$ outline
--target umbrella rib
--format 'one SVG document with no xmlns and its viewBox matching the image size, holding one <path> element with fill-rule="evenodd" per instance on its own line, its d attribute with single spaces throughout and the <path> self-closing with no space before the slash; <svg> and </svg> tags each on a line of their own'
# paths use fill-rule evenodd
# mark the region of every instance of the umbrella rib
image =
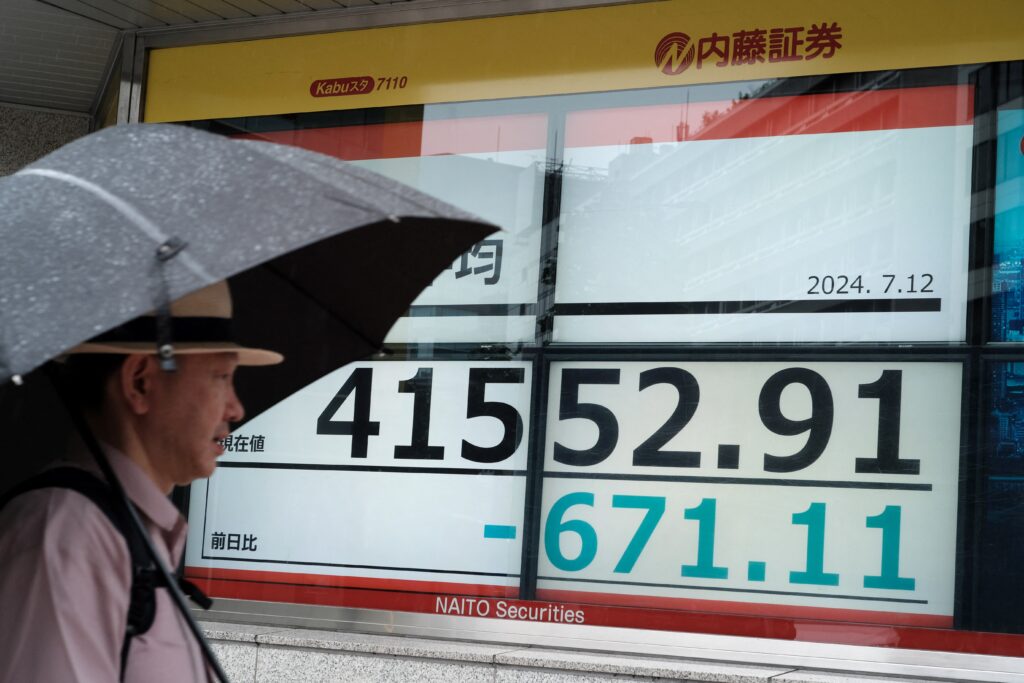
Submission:
<svg viewBox="0 0 1024 683">
<path fill-rule="evenodd" d="M 349 321 L 336 313 L 328 306 L 324 305 L 319 299 L 308 290 L 300 285 L 273 266 L 269 264 L 264 264 L 265 269 L 290 286 L 291 288 L 324 311 L 333 319 L 348 329 L 373 349 L 378 349 L 382 347 L 382 344 L 369 338 L 367 335 L 357 328 Z"/>
<path fill-rule="evenodd" d="M 128 202 L 98 185 L 81 177 L 65 172 L 42 168 L 30 168 L 19 171 L 14 175 L 34 175 L 70 184 L 91 193 L 121 214 L 135 227 L 159 244 L 166 242 L 169 238 L 159 227 Z M 183 253 L 178 256 L 182 263 L 197 276 L 210 283 L 216 280 L 208 271 L 187 253 Z"/>
</svg>

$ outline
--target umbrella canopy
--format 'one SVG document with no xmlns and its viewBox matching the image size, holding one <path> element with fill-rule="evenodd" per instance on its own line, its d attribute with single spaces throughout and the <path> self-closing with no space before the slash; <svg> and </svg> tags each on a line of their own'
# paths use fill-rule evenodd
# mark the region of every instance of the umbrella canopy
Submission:
<svg viewBox="0 0 1024 683">
<path fill-rule="evenodd" d="M 231 140 L 182 126 L 145 124 L 109 128 L 77 140 L 0 182 L 0 383 L 27 372 L 81 342 L 213 282 L 250 270 L 235 289 L 240 295 L 236 315 L 253 337 L 271 327 L 270 341 L 243 339 L 247 342 L 268 344 L 299 336 L 282 316 L 298 319 L 309 333 L 309 353 L 299 357 L 307 366 L 318 353 L 323 372 L 375 350 L 392 324 L 424 287 L 458 255 L 496 229 L 469 214 L 398 183 L 336 159 L 292 147 L 254 141 Z"/>
</svg>

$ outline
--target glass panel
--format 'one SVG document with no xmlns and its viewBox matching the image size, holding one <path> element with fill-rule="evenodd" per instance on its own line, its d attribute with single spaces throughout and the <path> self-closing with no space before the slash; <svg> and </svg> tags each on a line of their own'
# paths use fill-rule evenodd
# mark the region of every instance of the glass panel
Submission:
<svg viewBox="0 0 1024 683">
<path fill-rule="evenodd" d="M 1024 341 L 1024 306 L 1021 275 L 1024 258 L 1024 174 L 1024 108 L 1005 108 L 997 112 L 995 215 L 993 255 L 992 310 L 991 329 L 992 341 L 1001 342 Z"/>
<path fill-rule="evenodd" d="M 322 378 L 252 420 L 230 436 L 214 477 L 193 485 L 186 563 L 191 576 L 212 582 L 218 596 L 290 601 L 301 594 L 319 604 L 352 604 L 352 594 L 337 589 L 431 590 L 464 595 L 517 595 L 526 464 L 524 435 L 529 428 L 530 367 L 528 363 L 394 361 L 350 364 Z M 361 606 L 389 606 L 375 601 L 371 591 L 360 602 Z"/>
<path fill-rule="evenodd" d="M 192 489 L 187 571 L 215 596 L 531 621 L 617 626 L 1019 656 L 1024 625 L 1018 592 L 1021 550 L 1018 513 L 1024 369 L 976 343 L 989 328 L 995 341 L 1016 341 L 1021 333 L 1020 274 L 1024 248 L 1017 220 L 1021 129 L 1019 65 L 989 65 L 198 122 L 195 126 L 325 151 L 406 182 L 498 223 L 505 231 L 460 257 L 428 288 L 388 337 L 391 357 L 348 365 L 316 381 L 236 430 L 214 478 Z M 968 272 L 984 273 L 993 258 L 991 319 L 984 315 L 988 285 Z M 989 215 L 995 215 L 992 254 L 984 246 Z"/>
<path fill-rule="evenodd" d="M 762 86 L 754 96 L 727 101 L 693 101 L 700 89 L 681 90 L 678 103 L 573 112 L 567 117 L 554 340 L 577 342 L 824 342 L 963 341 L 965 328 L 973 92 L 967 85 L 792 95 Z"/>
<path fill-rule="evenodd" d="M 526 435 L 530 427 L 531 363 L 523 361 L 444 360 L 430 352 L 432 343 L 533 342 L 535 334 L 547 115 L 460 116 L 415 108 L 384 118 L 347 113 L 329 119 L 317 115 L 318 127 L 292 126 L 274 118 L 205 124 L 233 136 L 289 144 L 340 157 L 425 191 L 504 227 L 504 232 L 479 244 L 439 276 L 389 334 L 386 343 L 395 349 L 394 361 L 354 363 L 324 377 L 256 417 L 230 436 L 216 476 L 193 486 L 190 525 L 204 533 L 189 536 L 187 570 L 222 597 L 388 608 L 401 604 L 382 590 L 461 595 L 518 596 L 526 474 Z M 400 345 L 408 341 L 420 345 L 407 353 Z"/>
<path fill-rule="evenodd" d="M 429 106 L 423 120 L 269 131 L 239 136 L 299 146 L 345 159 L 454 204 L 503 228 L 503 232 L 486 240 L 460 258 L 417 299 L 408 315 L 402 318 L 389 334 L 388 343 L 469 342 L 532 342 L 535 334 L 538 272 L 541 237 L 541 204 L 548 121 L 543 113 L 497 116 L 432 119 Z"/>
<path fill-rule="evenodd" d="M 888 363 L 642 362 L 600 363 L 572 361 L 552 364 L 549 406 L 542 522 L 544 551 L 539 568 L 538 597 L 568 601 L 940 627 L 953 624 L 962 369 L 960 363 Z"/>
<path fill-rule="evenodd" d="M 981 482 L 981 531 L 973 564 L 978 595 L 976 604 L 978 629 L 1024 633 L 1024 594 L 1020 589 L 1020 569 L 1024 562 L 1024 468 L 1024 362 L 990 362 L 986 373 L 988 410 L 987 428 L 990 447 L 983 471 L 984 476 Z"/>
</svg>

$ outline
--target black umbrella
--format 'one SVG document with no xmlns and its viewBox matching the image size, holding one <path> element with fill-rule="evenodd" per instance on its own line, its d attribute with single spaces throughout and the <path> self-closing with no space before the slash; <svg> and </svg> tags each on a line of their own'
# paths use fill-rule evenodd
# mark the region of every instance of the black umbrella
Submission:
<svg viewBox="0 0 1024 683">
<path fill-rule="evenodd" d="M 247 283 L 271 291 L 287 280 L 285 299 L 313 300 L 349 331 L 348 348 L 332 356 L 343 363 L 377 349 L 388 329 L 414 298 L 454 258 L 495 229 L 468 214 L 399 183 L 332 158 L 296 148 L 254 141 L 235 141 L 177 125 L 138 125 L 109 128 L 71 143 L 0 182 L 0 381 L 25 373 L 76 344 L 197 289 L 335 235 L 345 235 L 334 243 L 297 253 Z M 288 307 L 289 303 L 267 299 L 266 307 Z"/>
<path fill-rule="evenodd" d="M 388 330 L 424 287 L 460 254 L 495 230 L 472 216 L 413 189 L 332 158 L 299 149 L 255 141 L 234 141 L 178 125 L 140 125 L 109 128 L 76 141 L 0 181 L 0 387 L 7 419 L 20 418 L 39 389 L 22 377 L 71 347 L 149 311 L 165 312 L 170 301 L 232 275 L 241 342 L 284 351 L 290 361 L 260 378 L 261 392 L 243 394 L 250 417 L 323 373 L 379 349 Z M 158 346 L 169 370 L 173 365 L 174 329 L 158 322 Z M 79 416 L 78 428 L 100 461 L 99 449 Z M 100 463 L 115 490 L 121 488 L 111 471 Z M 170 581 L 172 591 L 189 620 L 181 595 Z M 12 390 L 7 380 L 30 385 Z"/>
</svg>

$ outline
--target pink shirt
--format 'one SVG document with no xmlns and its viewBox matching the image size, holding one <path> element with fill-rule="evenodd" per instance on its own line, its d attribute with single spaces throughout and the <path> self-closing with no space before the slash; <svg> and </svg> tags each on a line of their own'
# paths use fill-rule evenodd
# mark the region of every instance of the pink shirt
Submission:
<svg viewBox="0 0 1024 683">
<path fill-rule="evenodd" d="M 0 682 L 58 681 L 100 683 L 119 681 L 131 581 L 131 561 L 126 541 L 98 507 L 82 494 L 66 489 L 47 488 L 28 492 L 10 501 L 0 513 Z M 131 640 L 124 680 L 155 682 L 208 681 L 201 653 L 165 589 L 156 589 L 156 619 L 148 632 Z M 183 551 L 187 526 L 177 509 L 132 460 L 108 447 L 108 459 L 145 524 L 157 548 L 173 571 Z M 97 472 L 87 454 L 70 463 Z"/>
</svg>

